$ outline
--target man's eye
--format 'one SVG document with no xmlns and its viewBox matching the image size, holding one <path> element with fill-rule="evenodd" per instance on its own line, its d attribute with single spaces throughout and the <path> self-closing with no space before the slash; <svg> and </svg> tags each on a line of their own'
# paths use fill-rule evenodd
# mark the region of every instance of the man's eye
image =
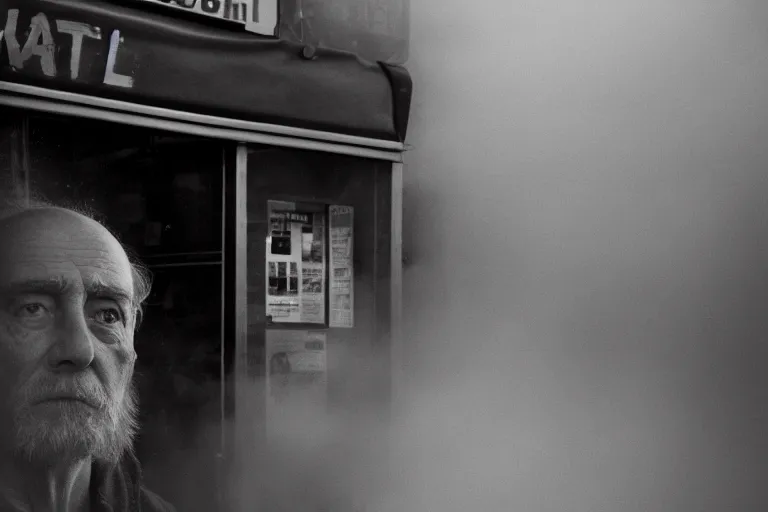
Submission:
<svg viewBox="0 0 768 512">
<path fill-rule="evenodd" d="M 17 315 L 24 318 L 34 319 L 41 318 L 47 314 L 48 310 L 43 304 L 37 303 L 29 303 L 21 306 L 17 312 Z"/>
<path fill-rule="evenodd" d="M 109 325 L 121 322 L 122 318 L 120 313 L 118 309 L 112 308 L 106 308 L 99 310 L 96 314 L 96 320 L 102 323 Z"/>
</svg>

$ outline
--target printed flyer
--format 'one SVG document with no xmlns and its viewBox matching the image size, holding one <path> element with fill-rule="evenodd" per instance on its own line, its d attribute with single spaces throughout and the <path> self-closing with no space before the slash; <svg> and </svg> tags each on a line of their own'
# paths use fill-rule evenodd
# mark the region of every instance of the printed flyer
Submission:
<svg viewBox="0 0 768 512">
<path fill-rule="evenodd" d="M 326 310 L 325 277 L 326 272 L 325 253 L 325 217 L 322 212 L 296 212 L 296 204 L 288 202 L 270 201 L 268 205 L 270 225 L 266 251 L 267 269 L 267 284 L 266 313 L 274 323 L 304 323 L 321 324 L 325 323 Z"/>
<path fill-rule="evenodd" d="M 352 328 L 354 324 L 354 279 L 353 256 L 353 207 L 334 205 L 329 208 L 330 260 L 330 284 L 329 303 L 330 311 L 329 326 L 337 328 Z"/>
</svg>

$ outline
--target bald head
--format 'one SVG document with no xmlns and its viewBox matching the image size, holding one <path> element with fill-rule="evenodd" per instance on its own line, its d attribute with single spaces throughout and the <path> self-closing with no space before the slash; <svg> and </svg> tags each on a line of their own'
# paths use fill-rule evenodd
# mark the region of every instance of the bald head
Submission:
<svg viewBox="0 0 768 512">
<path fill-rule="evenodd" d="M 130 265 L 127 255 L 121 245 L 111 232 L 101 224 L 93 219 L 70 209 L 55 207 L 44 207 L 27 209 L 0 220 L 0 236 L 7 243 L 12 245 L 20 243 L 41 246 L 49 245 L 53 247 L 80 249 L 79 243 L 110 252 L 110 256 L 114 258 L 124 265 Z"/>
<path fill-rule="evenodd" d="M 148 295 L 151 287 L 151 278 L 149 274 L 139 262 L 131 260 L 122 245 L 108 229 L 93 218 L 72 209 L 54 206 L 39 206 L 15 209 L 0 215 L 0 243 L 14 251 L 0 251 L 0 263 L 19 250 L 40 250 L 44 253 L 47 246 L 51 250 L 68 250 L 81 251 L 88 261 L 93 261 L 99 254 L 108 256 L 115 271 L 123 275 L 130 283 L 132 308 L 140 313 L 141 305 Z M 0 276 L 5 266 L 0 264 Z"/>
</svg>

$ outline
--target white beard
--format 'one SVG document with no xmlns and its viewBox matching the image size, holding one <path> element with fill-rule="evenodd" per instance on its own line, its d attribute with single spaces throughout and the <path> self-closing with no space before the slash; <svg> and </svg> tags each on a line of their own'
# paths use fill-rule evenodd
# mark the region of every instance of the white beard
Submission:
<svg viewBox="0 0 768 512">
<path fill-rule="evenodd" d="M 133 385 L 129 385 L 124 393 L 117 400 L 111 399 L 101 390 L 99 401 L 102 405 L 98 410 L 81 403 L 64 401 L 17 408 L 14 417 L 16 455 L 30 462 L 40 462 L 57 461 L 63 458 L 76 458 L 91 457 L 96 460 L 106 462 L 116 462 L 125 451 L 131 447 L 138 428 L 138 402 L 136 390 Z"/>
</svg>

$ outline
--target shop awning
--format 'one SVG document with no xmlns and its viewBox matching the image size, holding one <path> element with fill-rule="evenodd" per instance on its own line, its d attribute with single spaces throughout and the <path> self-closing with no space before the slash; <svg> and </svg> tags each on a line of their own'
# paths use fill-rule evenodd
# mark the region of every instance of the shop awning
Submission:
<svg viewBox="0 0 768 512">
<path fill-rule="evenodd" d="M 215 116 L 399 142 L 405 138 L 411 95 L 411 79 L 404 68 L 362 61 L 352 54 L 323 49 L 308 53 L 302 46 L 192 19 L 158 9 L 140 10 L 131 5 L 94 0 L 0 0 L 0 80 L 92 96 Z"/>
</svg>

